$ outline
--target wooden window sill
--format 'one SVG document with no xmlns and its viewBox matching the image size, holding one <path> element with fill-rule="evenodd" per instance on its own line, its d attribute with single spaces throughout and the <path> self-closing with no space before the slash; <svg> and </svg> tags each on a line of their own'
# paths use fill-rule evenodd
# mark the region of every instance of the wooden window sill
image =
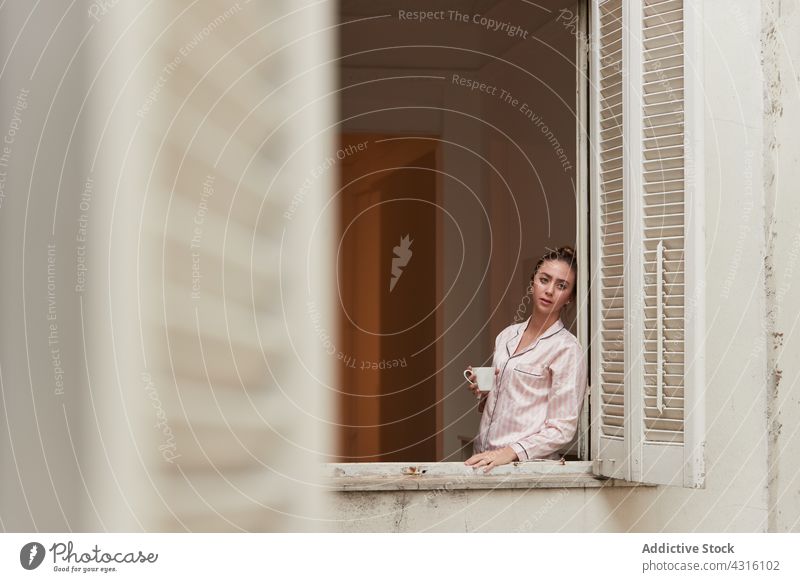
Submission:
<svg viewBox="0 0 800 582">
<path fill-rule="evenodd" d="M 562 488 L 596 488 L 610 486 L 640 486 L 641 484 L 615 479 L 602 479 L 592 475 L 592 461 L 568 461 L 563 464 L 559 461 L 543 460 L 539 461 L 517 462 L 492 469 L 487 475 L 460 462 L 422 463 L 330 463 L 324 465 L 325 482 L 329 491 L 362 491 L 508 489 Z"/>
</svg>

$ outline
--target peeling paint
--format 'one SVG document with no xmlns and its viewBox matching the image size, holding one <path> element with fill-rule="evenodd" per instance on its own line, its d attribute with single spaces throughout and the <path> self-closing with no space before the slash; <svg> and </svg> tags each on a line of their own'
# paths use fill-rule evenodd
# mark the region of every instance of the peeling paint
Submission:
<svg viewBox="0 0 800 582">
<path fill-rule="evenodd" d="M 762 4 L 762 36 L 761 59 L 764 89 L 763 98 L 764 117 L 763 122 L 764 131 L 763 138 L 764 151 L 763 168 L 764 177 L 765 229 L 766 250 L 764 260 L 765 267 L 764 294 L 766 303 L 765 307 L 764 322 L 767 334 L 766 368 L 768 372 L 765 382 L 767 403 L 766 416 L 768 434 L 766 467 L 767 471 L 767 531 L 776 531 L 778 523 L 780 468 L 780 437 L 782 425 L 779 387 L 782 375 L 779 363 L 783 348 L 783 333 L 778 331 L 778 313 L 780 305 L 775 265 L 779 265 L 777 251 L 782 234 L 780 227 L 778 190 L 781 143 L 779 137 L 784 109 L 784 101 L 788 98 L 781 74 L 781 53 L 784 49 L 783 30 L 788 21 L 781 12 L 782 0 L 765 0 Z"/>
</svg>

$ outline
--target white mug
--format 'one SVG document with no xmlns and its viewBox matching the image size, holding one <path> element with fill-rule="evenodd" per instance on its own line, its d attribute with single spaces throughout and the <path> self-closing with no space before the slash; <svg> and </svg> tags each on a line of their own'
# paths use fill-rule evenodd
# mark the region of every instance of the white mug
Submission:
<svg viewBox="0 0 800 582">
<path fill-rule="evenodd" d="M 491 391 L 495 385 L 495 372 L 494 367 L 474 367 L 472 370 L 476 377 L 476 382 L 480 391 L 485 392 Z M 467 381 L 470 381 L 469 374 L 470 370 L 464 370 L 463 374 Z"/>
</svg>

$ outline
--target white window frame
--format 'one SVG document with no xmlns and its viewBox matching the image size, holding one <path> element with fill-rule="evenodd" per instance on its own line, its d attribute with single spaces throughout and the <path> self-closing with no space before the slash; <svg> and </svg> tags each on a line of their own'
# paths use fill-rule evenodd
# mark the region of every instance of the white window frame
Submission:
<svg viewBox="0 0 800 582">
<path fill-rule="evenodd" d="M 622 458 L 611 458 L 598 446 L 599 390 L 590 388 L 584 404 L 577 446 L 581 460 L 560 465 L 557 461 L 519 462 L 492 470 L 498 476 L 519 475 L 508 487 L 535 487 L 554 486 L 544 478 L 555 470 L 561 487 L 582 487 L 593 486 L 588 474 L 605 479 L 604 485 L 664 484 L 698 488 L 704 486 L 705 376 L 703 337 L 705 327 L 703 293 L 705 287 L 703 229 L 704 206 L 703 125 L 701 38 L 702 7 L 684 0 L 684 59 L 685 93 L 684 97 L 685 214 L 692 219 L 686 223 L 685 288 L 693 291 L 692 302 L 685 306 L 685 353 L 694 355 L 690 373 L 685 375 L 685 440 L 682 446 L 661 447 L 651 450 L 641 439 L 642 408 L 631 404 L 643 398 L 642 363 L 626 368 L 625 435 L 614 452 Z M 582 0 L 578 2 L 579 23 L 576 62 L 578 124 L 576 122 L 578 199 L 576 206 L 579 262 L 578 307 L 577 332 L 581 345 L 597 346 L 600 313 L 597 293 L 589 293 L 597 281 L 598 246 L 599 216 L 593 210 L 598 178 L 591 139 L 598 131 L 596 96 L 597 68 L 593 62 L 592 31 L 597 30 L 598 0 Z M 327 463 L 327 475 L 336 481 L 334 489 L 345 491 L 437 488 L 447 476 L 456 479 L 455 489 L 482 488 L 496 488 L 499 484 L 483 475 L 465 477 L 462 463 L 425 463 L 413 466 L 408 463 Z M 624 106 L 624 139 L 629 143 L 641 143 L 641 103 L 637 87 L 627 86 Z M 635 340 L 641 346 L 641 316 L 633 310 L 627 293 L 626 321 L 635 321 L 640 334 L 626 334 L 626 363 L 635 352 Z M 641 193 L 641 154 L 625 163 L 626 189 Z M 624 55 L 640 55 L 641 49 L 638 28 L 623 30 Z M 650 0 L 622 0 L 626 22 L 641 22 L 643 3 Z M 627 204 L 624 238 L 627 242 L 634 236 L 640 209 L 636 204 Z M 634 287 L 633 282 L 641 279 L 641 268 L 626 269 L 626 289 L 640 294 L 643 286 Z M 590 347 L 590 383 L 597 384 L 599 359 L 597 347 Z M 629 79 L 637 66 L 641 71 L 641 58 L 623 59 L 623 77 Z M 591 316 L 583 315 L 591 301 Z M 627 146 L 634 154 L 639 146 Z M 413 486 L 404 482 L 413 478 Z"/>
</svg>

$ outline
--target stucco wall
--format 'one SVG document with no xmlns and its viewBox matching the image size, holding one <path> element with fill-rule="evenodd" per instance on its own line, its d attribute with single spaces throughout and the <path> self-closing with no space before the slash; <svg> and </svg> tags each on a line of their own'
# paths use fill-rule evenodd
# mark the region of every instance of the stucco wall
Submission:
<svg viewBox="0 0 800 582">
<path fill-rule="evenodd" d="M 341 531 L 737 531 L 796 530 L 798 513 L 796 420 L 798 411 L 797 364 L 786 357 L 796 339 L 791 336 L 798 301 L 788 288 L 800 249 L 797 227 L 798 202 L 789 192 L 797 158 L 797 139 L 790 129 L 797 114 L 797 73 L 791 70 L 791 57 L 798 58 L 797 42 L 787 47 L 790 30 L 797 30 L 797 9 L 780 2 L 756 3 L 746 0 L 703 2 L 703 70 L 705 90 L 705 204 L 706 286 L 702 297 L 706 312 L 706 483 L 702 491 L 668 487 L 434 492 L 340 493 L 332 495 L 331 511 Z M 782 373 L 774 375 L 770 367 L 774 359 Z M 774 424 L 768 417 L 768 411 L 778 412 Z M 773 15 L 778 13 L 775 30 L 771 30 Z M 772 87 L 778 75 L 783 79 L 778 87 Z M 770 472 L 769 459 L 776 460 Z"/>
<path fill-rule="evenodd" d="M 767 378 L 770 410 L 769 441 L 769 530 L 774 531 L 798 531 L 800 527 L 800 480 L 798 466 L 800 455 L 800 434 L 797 420 L 800 416 L 800 393 L 798 386 L 800 339 L 797 328 L 798 300 L 797 272 L 800 255 L 800 199 L 797 194 L 798 164 L 800 152 L 797 130 L 800 125 L 800 74 L 796 68 L 800 57 L 800 11 L 797 2 L 777 1 L 764 2 L 763 19 L 763 62 L 768 83 L 765 87 L 764 163 L 767 257 L 765 263 L 767 279 L 766 314 L 769 374 Z"/>
</svg>

